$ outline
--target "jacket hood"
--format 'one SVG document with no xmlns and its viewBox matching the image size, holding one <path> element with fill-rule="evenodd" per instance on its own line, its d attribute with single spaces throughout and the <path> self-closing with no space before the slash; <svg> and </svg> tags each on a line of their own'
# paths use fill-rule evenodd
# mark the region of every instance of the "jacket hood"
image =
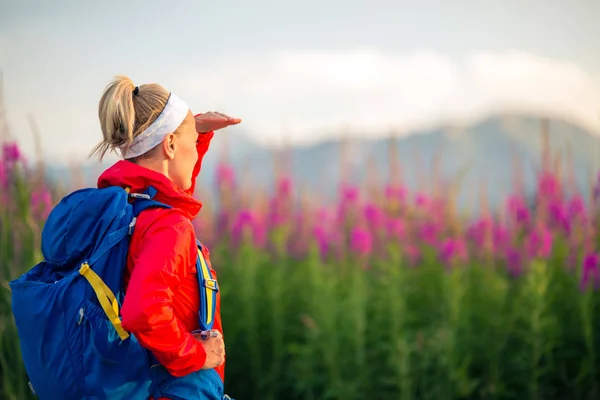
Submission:
<svg viewBox="0 0 600 400">
<path fill-rule="evenodd" d="M 172 207 L 177 208 L 184 212 L 189 219 L 195 218 L 202 208 L 202 202 L 193 197 L 196 185 L 196 180 L 200 172 L 202 160 L 204 155 L 208 149 L 208 145 L 213 136 L 213 131 L 200 136 L 197 146 L 198 156 L 198 160 L 194 168 L 192 176 L 192 186 L 187 190 L 182 190 L 163 174 L 146 168 L 126 160 L 120 160 L 103 172 L 100 176 L 97 183 L 98 188 L 103 188 L 111 186 L 118 186 L 124 188 L 129 187 L 132 193 L 141 193 L 150 186 L 154 187 L 157 191 L 155 199 Z"/>
</svg>

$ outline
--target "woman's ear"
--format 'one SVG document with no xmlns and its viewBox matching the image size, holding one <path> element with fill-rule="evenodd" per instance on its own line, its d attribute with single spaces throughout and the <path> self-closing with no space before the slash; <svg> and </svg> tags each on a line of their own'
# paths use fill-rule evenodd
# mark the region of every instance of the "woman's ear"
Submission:
<svg viewBox="0 0 600 400">
<path fill-rule="evenodd" d="M 175 155 L 176 145 L 175 136 L 173 133 L 169 133 L 171 134 L 166 135 L 163 141 L 163 149 L 165 154 L 167 158 L 171 160 L 174 159 Z"/>
</svg>

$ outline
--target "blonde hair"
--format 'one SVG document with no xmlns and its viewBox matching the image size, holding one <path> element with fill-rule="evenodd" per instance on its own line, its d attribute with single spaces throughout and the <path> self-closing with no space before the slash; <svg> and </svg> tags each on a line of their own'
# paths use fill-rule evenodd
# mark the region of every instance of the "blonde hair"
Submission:
<svg viewBox="0 0 600 400">
<path fill-rule="evenodd" d="M 133 94 L 136 87 L 130 78 L 123 76 L 117 76 L 112 82 L 107 85 L 100 100 L 98 110 L 103 139 L 93 150 L 91 155 L 98 153 L 101 161 L 108 150 L 113 151 L 118 148 L 130 146 L 134 138 L 142 132 L 157 119 L 168 101 L 169 93 L 165 88 L 158 84 L 145 84 L 138 87 L 137 94 Z"/>
</svg>

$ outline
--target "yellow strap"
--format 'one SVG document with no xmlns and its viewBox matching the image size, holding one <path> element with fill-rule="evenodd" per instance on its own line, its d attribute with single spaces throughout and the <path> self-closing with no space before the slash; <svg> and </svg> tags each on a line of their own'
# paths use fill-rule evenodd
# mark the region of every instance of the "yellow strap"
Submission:
<svg viewBox="0 0 600 400">
<path fill-rule="evenodd" d="M 213 293 L 213 289 L 205 287 L 207 296 L 207 321 L 205 321 L 208 325 L 213 320 L 212 311 Z M 202 275 L 205 280 L 211 280 L 210 272 L 208 268 L 203 255 L 199 249 L 198 251 L 199 258 L 202 268 Z"/>
<path fill-rule="evenodd" d="M 101 279 L 89 266 L 87 263 L 83 263 L 79 271 L 80 274 L 86 278 L 94 290 L 99 301 L 104 311 L 122 340 L 128 339 L 129 335 L 121 326 L 121 321 L 119 317 L 119 305 L 113 293 L 110 289 Z"/>
</svg>

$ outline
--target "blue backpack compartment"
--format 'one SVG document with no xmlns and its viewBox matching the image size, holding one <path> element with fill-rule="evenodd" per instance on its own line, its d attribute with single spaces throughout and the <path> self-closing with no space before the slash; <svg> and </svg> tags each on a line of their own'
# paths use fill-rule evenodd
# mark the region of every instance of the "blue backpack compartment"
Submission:
<svg viewBox="0 0 600 400">
<path fill-rule="evenodd" d="M 117 330 L 120 326 L 119 309 L 123 299 L 122 282 L 130 240 L 137 215 L 149 207 L 169 207 L 150 199 L 154 195 L 151 189 L 144 195 L 129 194 L 121 188 L 112 187 L 103 189 L 83 189 L 66 196 L 52 211 L 42 231 L 42 252 L 45 259 L 10 284 L 12 292 L 12 309 L 19 335 L 22 355 L 32 389 L 41 399 L 147 399 L 150 385 L 150 357 L 133 335 Z M 138 197 L 132 205 L 129 201 L 130 197 Z"/>
</svg>

